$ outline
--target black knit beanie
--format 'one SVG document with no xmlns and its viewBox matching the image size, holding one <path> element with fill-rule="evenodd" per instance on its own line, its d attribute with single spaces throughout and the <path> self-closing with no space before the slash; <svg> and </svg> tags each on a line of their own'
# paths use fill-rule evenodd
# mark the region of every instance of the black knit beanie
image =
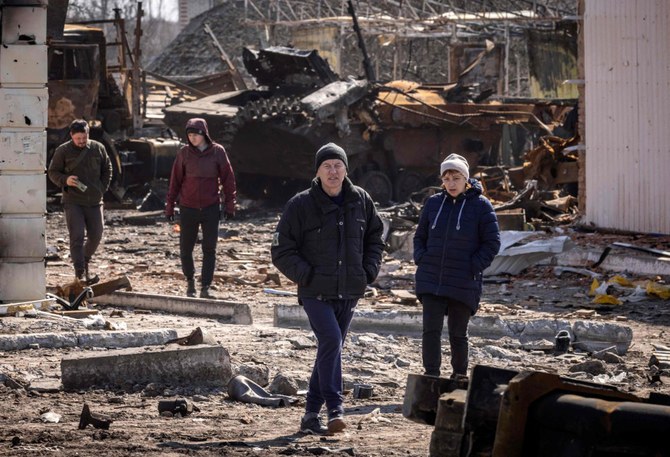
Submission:
<svg viewBox="0 0 670 457">
<path fill-rule="evenodd" d="M 319 167 L 325 160 L 334 159 L 338 159 L 342 161 L 348 172 L 348 161 L 346 153 L 344 149 L 334 143 L 330 142 L 330 143 L 324 145 L 316 152 L 315 159 L 315 172 Z"/>
</svg>

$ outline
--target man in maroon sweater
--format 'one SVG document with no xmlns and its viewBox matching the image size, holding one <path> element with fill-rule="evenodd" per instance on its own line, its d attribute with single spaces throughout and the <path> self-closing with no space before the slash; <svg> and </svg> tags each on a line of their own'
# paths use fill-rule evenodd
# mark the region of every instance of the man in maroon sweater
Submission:
<svg viewBox="0 0 670 457">
<path fill-rule="evenodd" d="M 225 149 L 210 138 L 206 121 L 200 118 L 191 118 L 186 125 L 188 143 L 179 150 L 172 169 L 169 189 L 167 197 L 166 214 L 168 221 L 174 221 L 174 208 L 179 196 L 180 216 L 180 254 L 183 272 L 187 280 L 187 296 L 194 297 L 196 293 L 194 275 L 193 249 L 197 240 L 198 230 L 201 225 L 203 237 L 202 244 L 203 260 L 200 298 L 214 298 L 209 291 L 213 276 L 215 265 L 216 246 L 218 238 L 218 224 L 220 219 L 232 219 L 235 213 L 236 187 L 233 171 Z M 220 187 L 224 193 L 225 209 L 220 209 Z"/>
</svg>

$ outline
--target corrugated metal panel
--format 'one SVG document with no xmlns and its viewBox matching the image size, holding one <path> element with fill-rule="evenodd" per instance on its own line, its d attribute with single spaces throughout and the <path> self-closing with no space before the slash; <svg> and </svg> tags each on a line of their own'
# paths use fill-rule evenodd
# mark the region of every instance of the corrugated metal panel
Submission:
<svg viewBox="0 0 670 457">
<path fill-rule="evenodd" d="M 653 233 L 670 233 L 670 143 L 667 139 L 670 116 L 670 55 L 667 51 L 670 40 L 670 2 L 663 0 L 636 0 L 621 2 L 610 0 L 590 0 L 585 2 L 584 27 L 585 114 L 586 144 L 586 220 L 602 227 Z"/>
</svg>

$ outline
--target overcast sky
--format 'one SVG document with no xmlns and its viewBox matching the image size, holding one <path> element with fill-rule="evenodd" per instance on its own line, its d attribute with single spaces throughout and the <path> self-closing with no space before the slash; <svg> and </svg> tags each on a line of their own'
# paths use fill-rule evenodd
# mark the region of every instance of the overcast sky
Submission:
<svg viewBox="0 0 670 457">
<path fill-rule="evenodd" d="M 160 16 L 168 20 L 174 21 L 178 21 L 178 0 L 143 0 L 143 7 L 147 12 L 153 16 Z"/>
</svg>

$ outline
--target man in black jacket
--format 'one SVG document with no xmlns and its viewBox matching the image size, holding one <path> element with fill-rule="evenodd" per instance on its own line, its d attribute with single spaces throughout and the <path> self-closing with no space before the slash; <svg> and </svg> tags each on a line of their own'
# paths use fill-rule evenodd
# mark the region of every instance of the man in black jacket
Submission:
<svg viewBox="0 0 670 457">
<path fill-rule="evenodd" d="M 364 190 L 352 184 L 347 177 L 348 161 L 344 149 L 329 142 L 317 151 L 315 159 L 316 176 L 310 188 L 297 194 L 287 203 L 273 238 L 271 252 L 274 265 L 291 280 L 298 284 L 298 297 L 305 310 L 318 342 L 317 355 L 310 381 L 306 402 L 306 412 L 301 421 L 300 431 L 304 433 L 321 434 L 341 432 L 346 426 L 343 419 L 342 394 L 341 351 L 357 302 L 363 295 L 367 285 L 374 281 L 379 271 L 384 244 L 382 238 L 383 226 L 372 200 Z M 318 416 L 324 402 L 328 412 L 328 426 L 324 428 Z"/>
</svg>

